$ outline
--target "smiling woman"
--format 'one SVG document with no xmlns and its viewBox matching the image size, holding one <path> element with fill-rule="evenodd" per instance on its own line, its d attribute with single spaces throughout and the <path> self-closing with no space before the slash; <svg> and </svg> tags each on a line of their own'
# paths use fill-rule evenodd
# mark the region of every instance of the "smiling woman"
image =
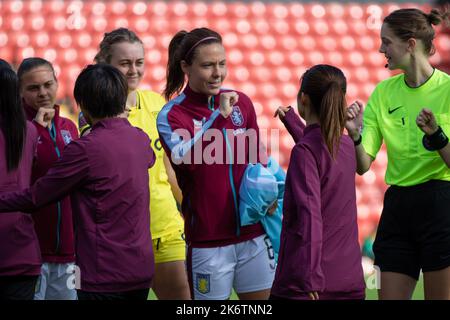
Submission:
<svg viewBox="0 0 450 320">
<path fill-rule="evenodd" d="M 217 32 L 206 28 L 200 28 L 189 31 L 180 31 L 172 39 L 169 45 L 169 54 L 167 70 L 167 80 L 164 94 L 168 102 L 160 112 L 157 122 L 162 144 L 173 165 L 183 196 L 182 210 L 185 218 L 185 229 L 188 248 L 188 275 L 194 299 L 229 299 L 232 289 L 235 289 L 240 299 L 268 299 L 274 275 L 274 259 L 270 240 L 266 235 L 260 223 L 241 227 L 237 200 L 239 196 L 237 190 L 248 164 L 252 162 L 266 162 L 256 151 L 257 157 L 252 157 L 251 147 L 259 147 L 259 132 L 253 103 L 244 93 L 233 90 L 223 89 L 222 84 L 227 74 L 226 56 L 221 37 Z M 214 149 L 215 154 L 226 154 L 227 161 L 209 161 L 203 157 L 219 140 L 224 142 Z M 250 132 L 254 132 L 254 144 L 246 140 L 242 148 L 237 147 L 236 141 L 241 135 L 234 136 L 232 132 Z M 215 133 L 219 133 L 221 139 L 212 139 Z M 181 138 L 180 132 L 188 132 Z M 179 95 L 170 101 L 175 94 Z M 196 154 L 201 154 L 198 160 Z"/>
<path fill-rule="evenodd" d="M 402 73 L 379 83 L 370 97 L 363 115 L 362 104 L 358 102 L 349 107 L 346 127 L 356 146 L 358 173 L 363 174 L 368 171 L 383 142 L 387 146 L 388 164 L 385 179 L 390 186 L 385 195 L 384 206 L 374 245 L 375 263 L 381 270 L 381 288 L 378 295 L 382 299 L 410 299 L 421 270 L 424 275 L 425 299 L 450 299 L 450 217 L 447 212 L 450 205 L 450 171 L 448 165 L 450 149 L 446 135 L 450 133 L 450 124 L 448 117 L 450 110 L 450 76 L 432 66 L 428 60 L 435 52 L 433 41 L 435 34 L 433 26 L 449 20 L 450 12 L 441 12 L 435 9 L 428 14 L 413 8 L 393 11 L 384 19 L 380 36 L 382 41 L 379 52 L 385 55 L 390 70 L 401 69 Z"/>
</svg>

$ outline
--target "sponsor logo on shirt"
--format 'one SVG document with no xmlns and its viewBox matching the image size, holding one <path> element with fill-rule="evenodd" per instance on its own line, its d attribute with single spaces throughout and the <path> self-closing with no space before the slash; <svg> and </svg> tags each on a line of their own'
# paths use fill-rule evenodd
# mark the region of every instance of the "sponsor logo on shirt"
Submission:
<svg viewBox="0 0 450 320">
<path fill-rule="evenodd" d="M 388 111 L 389 114 L 391 114 L 397 110 L 403 107 L 401 106 L 400 106 L 393 108 L 389 108 Z"/>
<path fill-rule="evenodd" d="M 238 106 L 233 106 L 233 110 L 231 114 L 231 118 L 232 122 L 235 126 L 242 126 L 244 122 L 244 119 L 240 109 Z"/>
<path fill-rule="evenodd" d="M 246 132 L 246 128 L 240 128 L 233 130 L 233 135 L 236 136 L 239 134 L 242 134 Z"/>
<path fill-rule="evenodd" d="M 66 145 L 67 145 L 73 140 L 71 135 L 69 131 L 65 130 L 61 130 L 60 132 L 61 132 L 62 137 L 65 144 Z"/>
<path fill-rule="evenodd" d="M 200 293 L 205 294 L 210 292 L 210 276 L 211 275 L 207 274 L 196 273 L 196 288 Z"/>
</svg>

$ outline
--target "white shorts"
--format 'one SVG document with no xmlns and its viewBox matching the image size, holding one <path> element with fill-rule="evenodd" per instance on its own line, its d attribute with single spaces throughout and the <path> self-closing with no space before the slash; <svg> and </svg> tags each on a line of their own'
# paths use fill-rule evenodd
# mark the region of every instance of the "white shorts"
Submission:
<svg viewBox="0 0 450 320">
<path fill-rule="evenodd" d="M 272 246 L 269 238 L 266 234 L 256 238 L 236 244 L 221 247 L 209 248 L 192 248 L 192 253 L 191 264 L 192 276 L 191 280 L 195 300 L 225 300 L 230 298 L 232 287 L 238 293 L 243 293 L 254 292 L 271 288 L 275 273 L 276 266 Z"/>
<path fill-rule="evenodd" d="M 73 273 L 73 269 L 74 263 L 64 263 L 60 264 L 54 263 L 43 263 L 41 270 L 41 274 L 38 279 L 35 292 L 34 300 L 77 300 L 77 295 L 76 290 L 69 285 L 70 280 L 69 278 Z"/>
</svg>

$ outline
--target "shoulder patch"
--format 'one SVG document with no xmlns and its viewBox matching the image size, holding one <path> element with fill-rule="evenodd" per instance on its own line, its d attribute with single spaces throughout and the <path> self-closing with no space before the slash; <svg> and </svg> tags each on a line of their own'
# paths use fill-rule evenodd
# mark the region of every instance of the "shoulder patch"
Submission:
<svg viewBox="0 0 450 320">
<path fill-rule="evenodd" d="M 63 140 L 65 144 L 66 145 L 67 145 L 73 140 L 71 135 L 70 131 L 66 130 L 60 130 Z"/>
</svg>

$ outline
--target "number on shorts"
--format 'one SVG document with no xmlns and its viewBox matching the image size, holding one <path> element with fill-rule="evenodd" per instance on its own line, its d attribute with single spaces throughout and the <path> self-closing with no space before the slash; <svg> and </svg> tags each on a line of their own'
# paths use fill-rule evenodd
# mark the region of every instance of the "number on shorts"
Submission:
<svg viewBox="0 0 450 320">
<path fill-rule="evenodd" d="M 269 237 L 266 235 L 264 238 L 264 242 L 267 248 L 267 250 L 268 256 L 270 260 L 274 260 L 275 258 L 273 247 Z"/>
</svg>

